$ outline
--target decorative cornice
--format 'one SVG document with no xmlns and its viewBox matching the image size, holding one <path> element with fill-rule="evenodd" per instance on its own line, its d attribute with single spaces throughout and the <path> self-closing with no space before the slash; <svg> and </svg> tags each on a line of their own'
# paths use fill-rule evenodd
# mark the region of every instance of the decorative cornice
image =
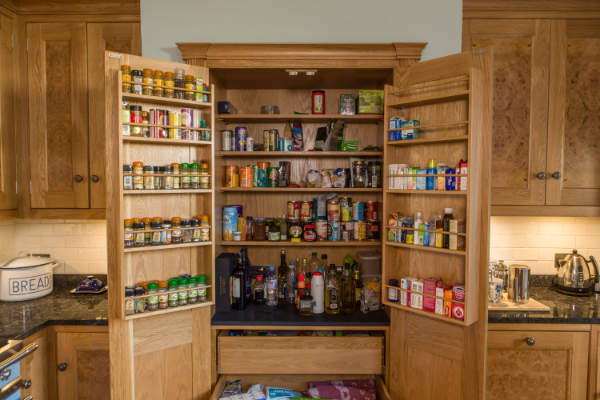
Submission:
<svg viewBox="0 0 600 400">
<path fill-rule="evenodd" d="M 530 18 L 549 18 L 572 19 L 600 18 L 600 2 L 591 0 L 505 0 L 501 1 L 479 0 L 463 0 L 463 19 L 476 18 L 492 19 L 497 18 L 511 18 L 515 19 Z"/>
</svg>

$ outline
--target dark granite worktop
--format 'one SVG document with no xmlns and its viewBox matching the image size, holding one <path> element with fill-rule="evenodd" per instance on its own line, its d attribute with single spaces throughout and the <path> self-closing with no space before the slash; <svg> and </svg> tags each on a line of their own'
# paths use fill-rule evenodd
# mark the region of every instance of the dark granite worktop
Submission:
<svg viewBox="0 0 600 400">
<path fill-rule="evenodd" d="M 107 293 L 96 295 L 73 295 L 69 293 L 85 276 L 81 275 L 54 275 L 54 291 L 50 295 L 37 299 L 19 302 L 0 302 L 0 342 L 4 339 L 22 339 L 49 325 L 108 325 L 108 308 Z M 100 279 L 106 282 L 106 276 L 98 275 Z"/>
<path fill-rule="evenodd" d="M 533 276 L 529 290 L 529 296 L 534 299 L 550 307 L 550 312 L 494 311 L 488 311 L 488 323 L 542 323 L 565 324 L 583 324 L 600 323 L 600 295 L 595 295 L 588 297 L 579 297 L 571 296 L 559 293 L 550 287 L 550 279 L 546 277 Z"/>
</svg>

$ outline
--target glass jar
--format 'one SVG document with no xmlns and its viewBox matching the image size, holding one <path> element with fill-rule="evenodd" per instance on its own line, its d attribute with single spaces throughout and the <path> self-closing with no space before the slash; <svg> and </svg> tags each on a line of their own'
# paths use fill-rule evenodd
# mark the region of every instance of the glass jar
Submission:
<svg viewBox="0 0 600 400">
<path fill-rule="evenodd" d="M 202 92 L 204 83 L 202 78 L 198 77 L 196 79 L 196 86 L 195 86 L 197 91 L 195 93 L 195 100 L 198 101 L 204 101 L 203 98 L 203 94 Z"/>
<path fill-rule="evenodd" d="M 175 98 L 179 99 L 183 99 L 184 97 L 184 73 L 183 69 L 179 68 L 175 69 L 174 83 L 175 89 Z"/>
<path fill-rule="evenodd" d="M 173 229 L 172 230 L 172 243 L 175 244 L 179 244 L 183 242 L 183 233 L 181 229 L 181 218 L 177 217 L 173 217 L 172 220 Z"/>
<path fill-rule="evenodd" d="M 194 304 L 198 302 L 198 294 L 197 281 L 195 277 L 191 277 L 188 281 L 188 301 L 190 304 Z"/>
<path fill-rule="evenodd" d="M 181 224 L 182 229 L 183 239 L 183 243 L 188 243 L 192 242 L 192 237 L 191 220 L 187 219 L 186 219 L 182 221 L 182 226 Z"/>
<path fill-rule="evenodd" d="M 151 245 L 152 240 L 151 223 L 151 219 L 148 217 L 141 219 L 144 224 L 144 245 L 147 246 Z"/>
<path fill-rule="evenodd" d="M 133 220 L 131 219 L 125 219 L 124 222 L 124 246 L 125 248 L 129 248 L 134 247 L 134 241 L 133 224 Z"/>
<path fill-rule="evenodd" d="M 147 111 L 142 111 L 142 122 L 143 126 L 141 128 L 142 132 L 142 136 L 147 138 L 151 137 L 149 123 L 149 112 Z"/>
<path fill-rule="evenodd" d="M 357 188 L 363 188 L 367 187 L 367 169 L 366 164 L 362 161 L 354 161 L 352 167 L 353 171 L 352 172 L 352 176 L 353 178 L 352 183 L 352 187 Z"/>
<path fill-rule="evenodd" d="M 185 75 L 184 78 L 184 98 L 187 100 L 194 100 L 195 98 L 195 88 L 196 90 L 195 80 L 194 76 L 190 75 Z"/>
<path fill-rule="evenodd" d="M 161 174 L 160 167 L 158 166 L 154 166 L 153 169 L 154 176 L 153 177 L 153 188 L 154 190 L 158 190 L 162 189 L 162 183 L 163 177 L 159 175 Z"/>
<path fill-rule="evenodd" d="M 208 163 L 205 161 L 201 161 L 200 165 L 199 174 L 200 172 L 199 184 L 199 188 L 202 189 L 209 189 L 209 185 L 210 179 Z"/>
<path fill-rule="evenodd" d="M 158 303 L 159 309 L 167 309 L 168 307 L 169 296 L 167 292 L 168 290 L 168 283 L 165 281 L 161 281 L 159 282 L 158 283 Z"/>
<path fill-rule="evenodd" d="M 160 217 L 154 217 L 151 222 L 151 229 L 155 232 L 152 232 L 152 234 L 151 245 L 156 246 L 160 245 L 162 244 L 161 239 L 162 220 Z"/>
<path fill-rule="evenodd" d="M 207 292 L 206 283 L 207 277 L 204 275 L 200 275 L 196 277 L 198 290 L 198 301 L 201 302 L 205 302 L 207 299 Z"/>
<path fill-rule="evenodd" d="M 199 189 L 200 185 L 200 178 L 199 174 L 200 172 L 198 163 L 193 163 L 189 165 L 189 173 L 191 177 L 191 189 Z"/>
<path fill-rule="evenodd" d="M 170 98 L 174 98 L 174 74 L 171 72 L 165 72 L 164 77 L 164 96 Z"/>
<path fill-rule="evenodd" d="M 311 316 L 312 314 L 311 309 L 312 311 L 312 307 L 313 297 L 310 295 L 302 295 L 304 296 L 300 296 L 299 303 L 299 311 L 300 315 L 305 316 Z"/>
<path fill-rule="evenodd" d="M 153 72 L 150 68 L 147 68 L 143 69 L 143 79 L 142 94 L 146 95 L 150 95 L 149 96 L 153 94 Z"/>
<path fill-rule="evenodd" d="M 167 190 L 171 190 L 174 188 L 174 184 L 173 179 L 174 181 L 173 172 L 173 166 L 169 165 L 165 167 L 163 167 L 165 170 L 164 185 L 164 189 Z"/>
<path fill-rule="evenodd" d="M 132 83 L 131 92 L 132 93 L 140 95 L 142 94 L 143 72 L 139 70 L 132 70 L 131 73 L 131 79 Z"/>
<path fill-rule="evenodd" d="M 208 216 L 204 215 L 200 217 L 200 241 L 204 242 L 209 241 L 210 241 L 210 225 L 209 221 Z"/>
<path fill-rule="evenodd" d="M 160 239 L 161 241 L 161 245 L 166 245 L 171 244 L 172 240 L 172 222 L 169 220 L 164 220 L 162 223 L 162 229 Z"/>
<path fill-rule="evenodd" d="M 142 297 L 143 298 L 135 298 L 135 312 L 138 313 L 144 313 L 146 308 L 146 299 Z M 134 296 L 144 296 L 146 293 L 145 287 L 141 286 L 137 286 L 134 290 Z"/>
<path fill-rule="evenodd" d="M 133 176 L 132 178 L 133 170 L 133 166 L 129 164 L 124 164 L 123 167 L 123 190 L 133 190 Z"/>
<path fill-rule="evenodd" d="M 134 247 L 143 247 L 145 242 L 144 223 L 137 218 L 133 219 L 134 241 Z"/>
<path fill-rule="evenodd" d="M 176 163 L 172 163 L 171 166 L 173 169 L 173 189 L 180 189 L 181 187 L 180 164 Z"/>
<path fill-rule="evenodd" d="M 266 240 L 266 229 L 265 222 L 264 218 L 257 218 L 254 220 L 252 236 L 254 241 L 262 241 Z"/>
<path fill-rule="evenodd" d="M 144 175 L 144 189 L 147 190 L 153 190 L 154 188 L 154 180 L 153 173 L 154 171 L 152 166 L 146 165 L 143 167 Z"/>
<path fill-rule="evenodd" d="M 122 89 L 122 93 L 130 93 L 132 85 L 131 84 L 131 69 L 129 65 L 121 65 L 121 69 Z"/>
<path fill-rule="evenodd" d="M 143 162 L 141 162 L 137 161 L 133 163 L 133 189 L 136 190 L 143 190 L 144 188 L 144 183 L 143 172 L 144 174 L 143 166 L 144 168 Z"/>
<path fill-rule="evenodd" d="M 188 304 L 188 279 L 184 278 L 180 278 L 178 284 L 178 305 L 182 306 Z"/>
<path fill-rule="evenodd" d="M 126 102 L 122 102 L 121 115 L 121 128 L 122 136 L 131 136 L 131 127 L 129 124 L 131 121 L 130 105 Z"/>
<path fill-rule="evenodd" d="M 148 311 L 154 311 L 158 310 L 159 306 L 158 286 L 157 282 L 149 282 L 147 286 L 148 289 L 147 294 L 152 295 L 148 297 L 147 298 L 147 307 Z"/>
<path fill-rule="evenodd" d="M 181 184 L 181 188 L 184 189 L 190 189 L 191 187 L 190 166 L 186 163 L 182 163 L 181 165 L 180 163 Z"/>
<path fill-rule="evenodd" d="M 198 217 L 194 217 L 191 221 L 192 231 L 192 241 L 195 242 L 200 242 L 201 238 L 200 220 Z"/>
<path fill-rule="evenodd" d="M 155 70 L 153 73 L 153 93 L 151 93 L 155 96 L 162 97 L 164 96 L 164 88 L 162 87 L 164 84 L 163 75 L 163 71 L 159 70 Z"/>
<path fill-rule="evenodd" d="M 142 116 L 142 106 L 138 105 L 129 105 L 130 115 L 130 123 L 132 124 L 130 127 L 130 135 L 136 137 L 142 137 L 142 127 L 141 125 L 143 121 Z"/>
<path fill-rule="evenodd" d="M 131 315 L 135 313 L 135 301 L 133 298 L 135 292 L 135 288 L 129 286 L 125 286 L 125 315 Z"/>
<path fill-rule="evenodd" d="M 170 280 L 169 279 L 168 286 L 168 306 L 170 307 L 174 307 L 178 306 L 178 279 L 174 278 Z"/>
</svg>

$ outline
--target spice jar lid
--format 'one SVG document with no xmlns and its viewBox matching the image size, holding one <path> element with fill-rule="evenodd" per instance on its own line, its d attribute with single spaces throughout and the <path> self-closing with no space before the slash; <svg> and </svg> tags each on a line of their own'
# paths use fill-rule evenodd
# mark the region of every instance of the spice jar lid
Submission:
<svg viewBox="0 0 600 400">
<path fill-rule="evenodd" d="M 204 215 L 203 214 L 200 218 L 201 222 L 208 222 L 208 216 Z M 250 218 L 251 220 L 251 217 L 247 217 L 245 218 Z"/>
<path fill-rule="evenodd" d="M 132 219 L 124 219 L 124 224 L 125 226 L 132 225 L 133 223 Z"/>
<path fill-rule="evenodd" d="M 162 224 L 162 218 L 160 217 L 153 217 L 152 220 L 154 222 L 161 222 Z"/>
<path fill-rule="evenodd" d="M 190 163 L 190 168 L 195 169 L 199 169 L 199 164 L 197 163 L 192 163 L 191 165 Z"/>
<path fill-rule="evenodd" d="M 176 68 L 174 72 L 177 77 L 183 77 L 184 75 L 184 70 L 180 68 Z"/>
<path fill-rule="evenodd" d="M 144 68 L 143 70 L 143 74 L 146 75 L 151 75 L 153 72 L 153 70 L 149 68 Z"/>
<path fill-rule="evenodd" d="M 153 167 L 148 165 L 144 166 L 143 169 L 144 171 L 148 171 L 153 172 Z"/>
<path fill-rule="evenodd" d="M 170 221 L 172 220 L 166 219 L 164 220 L 163 221 L 163 225 L 171 225 L 172 222 Z"/>
<path fill-rule="evenodd" d="M 142 220 L 145 224 L 149 224 L 151 222 L 151 218 L 147 217 L 143 218 Z"/>
<path fill-rule="evenodd" d="M 191 277 L 188 279 L 188 283 L 191 284 L 196 284 L 197 280 L 196 277 Z"/>
<path fill-rule="evenodd" d="M 133 170 L 133 166 L 129 164 L 124 164 L 123 167 L 123 172 L 132 172 Z"/>
<path fill-rule="evenodd" d="M 135 288 L 130 286 L 126 286 L 125 289 L 125 297 L 129 297 L 134 296 L 135 290 Z"/>
<path fill-rule="evenodd" d="M 186 163 L 181 163 L 180 166 L 180 168 L 185 169 L 191 168 L 190 167 L 190 165 Z"/>
<path fill-rule="evenodd" d="M 165 72 L 165 75 L 164 73 L 165 78 L 170 78 L 172 79 L 174 75 L 173 72 Z"/>
<path fill-rule="evenodd" d="M 150 290 L 159 288 L 158 287 L 158 283 L 156 281 L 152 281 L 148 283 L 147 288 Z"/>
<path fill-rule="evenodd" d="M 182 220 L 181 219 L 180 217 L 172 217 L 171 221 L 174 223 L 176 223 L 180 224 Z"/>
<path fill-rule="evenodd" d="M 138 76 L 142 76 L 142 71 L 140 70 L 132 70 L 131 73 L 131 75 Z"/>
<path fill-rule="evenodd" d="M 200 220 L 197 218 L 192 218 L 191 221 L 192 226 L 195 226 L 196 227 L 200 225 Z"/>
<path fill-rule="evenodd" d="M 200 168 L 208 168 L 208 164 L 209 165 L 206 161 L 202 161 L 200 164 Z"/>
<path fill-rule="evenodd" d="M 135 296 L 140 296 L 145 294 L 145 290 L 144 287 L 140 286 L 136 286 L 134 290 Z"/>
<path fill-rule="evenodd" d="M 121 65 L 120 70 L 121 68 L 121 71 L 125 72 L 129 72 L 131 69 L 129 65 Z"/>
<path fill-rule="evenodd" d="M 134 163 L 133 161 L 133 166 L 135 167 L 139 167 L 144 165 L 144 163 L 140 161 L 135 161 Z"/>
<path fill-rule="evenodd" d="M 186 278 L 180 278 L 178 282 L 179 282 L 179 285 L 187 285 L 188 281 L 188 279 Z"/>
<path fill-rule="evenodd" d="M 257 275 L 256 277 L 256 281 L 261 282 L 259 281 L 263 281 L 263 275 Z"/>
<path fill-rule="evenodd" d="M 161 288 L 167 288 L 168 284 L 168 282 L 166 281 L 162 281 L 158 282 L 158 287 Z"/>
<path fill-rule="evenodd" d="M 170 165 L 174 168 L 179 168 L 180 164 L 178 163 L 171 163 Z"/>
<path fill-rule="evenodd" d="M 168 286 L 170 287 L 174 287 L 178 285 L 178 280 L 177 278 L 173 278 L 168 281 Z"/>
<path fill-rule="evenodd" d="M 192 75 L 185 75 L 184 78 L 186 80 L 195 80 L 194 76 Z"/>
<path fill-rule="evenodd" d="M 196 278 L 198 283 L 206 283 L 207 279 L 206 275 L 198 275 Z M 261 278 L 262 276 L 263 275 L 259 275 Z M 258 276 L 257 277 L 258 280 Z"/>
<path fill-rule="evenodd" d="M 183 227 L 187 227 L 191 226 L 191 220 L 187 219 L 183 219 L 181 224 Z"/>
<path fill-rule="evenodd" d="M 142 106 L 140 105 L 131 105 L 129 106 L 130 110 L 131 111 L 142 111 Z"/>
<path fill-rule="evenodd" d="M 154 70 L 154 76 L 163 76 L 163 71 L 159 70 Z"/>
<path fill-rule="evenodd" d="M 174 167 L 171 165 L 164 167 L 166 168 L 166 172 L 169 173 L 173 173 Z"/>
<path fill-rule="evenodd" d="M 165 173 L 166 169 L 166 167 L 164 166 L 159 166 L 158 169 L 159 167 L 159 172 L 161 173 Z"/>
</svg>

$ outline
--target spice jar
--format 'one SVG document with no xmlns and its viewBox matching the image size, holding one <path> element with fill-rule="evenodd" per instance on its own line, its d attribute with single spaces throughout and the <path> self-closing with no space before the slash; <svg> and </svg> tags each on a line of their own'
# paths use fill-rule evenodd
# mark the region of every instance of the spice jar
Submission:
<svg viewBox="0 0 600 400">
<path fill-rule="evenodd" d="M 175 98 L 179 99 L 183 99 L 184 97 L 184 73 L 183 69 L 179 68 L 175 70 L 174 82 L 175 90 Z"/>
<path fill-rule="evenodd" d="M 164 189 L 164 177 L 161 175 L 164 174 L 164 167 L 156 166 L 154 166 L 154 177 L 153 182 L 154 190 L 157 190 Z"/>
<path fill-rule="evenodd" d="M 138 70 L 132 70 L 131 73 L 131 77 L 132 85 L 131 92 L 135 94 L 141 95 L 142 93 L 143 74 L 142 71 Z"/>
<path fill-rule="evenodd" d="M 144 224 L 144 245 L 147 246 L 151 245 L 152 240 L 151 223 L 151 219 L 148 217 L 141 219 Z"/>
<path fill-rule="evenodd" d="M 191 277 L 188 281 L 188 301 L 190 304 L 194 304 L 198 302 L 198 294 L 197 281 L 195 277 Z"/>
<path fill-rule="evenodd" d="M 201 237 L 200 220 L 198 217 L 194 217 L 191 221 L 192 233 L 192 241 L 195 242 L 199 242 L 201 241 Z"/>
<path fill-rule="evenodd" d="M 146 299 L 144 298 L 135 298 L 135 312 L 137 313 L 141 313 L 145 312 L 146 306 Z M 134 296 L 144 296 L 145 294 L 145 288 L 142 286 L 136 286 L 134 290 Z"/>
<path fill-rule="evenodd" d="M 128 164 L 124 164 L 123 167 L 123 190 L 133 190 L 133 181 L 132 177 L 133 169 L 132 165 Z"/>
<path fill-rule="evenodd" d="M 197 91 L 195 93 L 195 100 L 198 101 L 207 101 L 203 99 L 203 95 L 202 91 L 204 90 L 204 83 L 202 78 L 198 77 L 196 79 L 196 86 L 195 86 Z"/>
<path fill-rule="evenodd" d="M 122 88 L 122 92 L 125 93 L 130 93 L 132 85 L 131 84 L 131 70 L 129 65 L 121 65 L 121 70 Z"/>
<path fill-rule="evenodd" d="M 177 217 L 173 217 L 172 220 L 172 227 L 173 225 L 172 234 L 172 243 L 174 244 L 178 244 L 183 242 L 183 233 L 181 229 L 181 218 Z"/>
<path fill-rule="evenodd" d="M 199 188 L 202 189 L 208 189 L 209 187 L 210 176 L 209 175 L 208 163 L 205 161 L 201 161 L 200 165 L 200 169 Z"/>
<path fill-rule="evenodd" d="M 125 289 L 125 315 L 131 315 L 135 313 L 135 301 L 133 298 L 135 291 L 134 287 L 126 286 Z"/>
<path fill-rule="evenodd" d="M 149 112 L 147 111 L 142 111 L 142 122 L 143 126 L 141 127 L 142 131 L 142 136 L 147 138 L 151 137 L 149 123 Z"/>
<path fill-rule="evenodd" d="M 121 115 L 121 127 L 122 136 L 130 136 L 131 134 L 131 128 L 129 124 L 131 121 L 131 117 L 129 104 L 126 102 L 122 102 Z"/>
<path fill-rule="evenodd" d="M 145 242 L 144 224 L 140 219 L 136 218 L 133 219 L 134 241 L 134 246 L 137 247 L 143 247 Z"/>
<path fill-rule="evenodd" d="M 148 290 L 147 293 L 148 294 L 152 296 L 147 297 L 147 307 L 148 311 L 154 311 L 158 310 L 159 306 L 158 301 L 159 303 L 158 292 L 158 286 L 157 282 L 149 282 L 147 286 Z"/>
<path fill-rule="evenodd" d="M 133 220 L 131 219 L 125 219 L 124 222 L 124 246 L 125 248 L 129 248 L 134 247 L 134 241 L 133 224 Z"/>
<path fill-rule="evenodd" d="M 209 221 L 208 216 L 204 215 L 200 217 L 200 241 L 204 242 L 209 241 L 210 241 L 210 225 Z"/>
<path fill-rule="evenodd" d="M 184 94 L 184 98 L 187 100 L 194 100 L 195 98 L 195 92 L 194 92 L 196 88 L 195 84 L 195 80 L 194 76 L 190 75 L 185 75 L 184 78 L 184 87 L 185 89 Z"/>
<path fill-rule="evenodd" d="M 133 163 L 133 186 L 134 190 L 140 190 L 144 189 L 143 167 L 143 163 L 138 161 Z"/>
<path fill-rule="evenodd" d="M 155 96 L 163 97 L 164 95 L 164 88 L 162 87 L 164 83 L 163 76 L 163 71 L 159 70 L 155 70 L 153 73 L 153 93 L 151 93 Z"/>
<path fill-rule="evenodd" d="M 164 96 L 170 98 L 174 98 L 174 74 L 171 72 L 165 72 L 164 77 Z"/>
<path fill-rule="evenodd" d="M 181 184 L 181 188 L 184 189 L 191 189 L 191 185 L 190 168 L 189 164 L 185 163 L 181 163 L 183 164 L 180 164 Z"/>
<path fill-rule="evenodd" d="M 299 311 L 300 315 L 305 316 L 310 316 L 313 314 L 311 313 L 312 307 L 313 297 L 310 295 L 302 295 L 304 296 L 300 296 L 299 307 Z"/>
<path fill-rule="evenodd" d="M 146 68 L 144 69 L 143 70 L 143 79 L 142 94 L 147 95 L 152 95 L 153 93 L 153 71 L 150 69 Z"/>
<path fill-rule="evenodd" d="M 141 124 L 143 123 L 142 112 L 142 106 L 138 105 L 129 105 L 130 113 L 130 122 L 132 125 L 130 126 L 131 136 L 142 137 L 142 128 Z"/>
<path fill-rule="evenodd" d="M 173 189 L 180 189 L 181 185 L 180 168 L 180 164 L 176 163 L 172 163 L 171 166 L 173 169 Z"/>
<path fill-rule="evenodd" d="M 178 305 L 182 306 L 188 304 L 188 279 L 184 278 L 180 278 L 178 284 Z"/>
<path fill-rule="evenodd" d="M 191 220 L 187 219 L 182 221 L 182 226 L 181 224 L 183 236 L 183 243 L 188 243 L 192 242 L 192 237 Z"/>
<path fill-rule="evenodd" d="M 147 190 L 153 190 L 154 186 L 154 180 L 153 173 L 154 171 L 152 166 L 147 165 L 143 167 L 144 175 L 144 189 Z"/>
<path fill-rule="evenodd" d="M 155 246 L 163 244 L 161 242 L 161 234 L 160 230 L 162 229 L 162 219 L 159 217 L 153 217 L 151 223 L 151 229 L 155 232 L 152 232 L 152 234 L 151 245 Z"/>
<path fill-rule="evenodd" d="M 205 302 L 207 297 L 206 279 L 207 279 L 205 275 L 200 275 L 196 277 L 197 281 L 198 293 L 198 301 L 201 302 Z"/>
<path fill-rule="evenodd" d="M 165 175 L 163 179 L 164 181 L 164 189 L 168 190 L 172 190 L 173 188 L 173 168 L 170 164 L 169 166 L 164 167 L 163 166 Z"/>
<path fill-rule="evenodd" d="M 168 289 L 169 293 L 168 298 L 168 306 L 170 307 L 174 307 L 178 306 L 178 279 L 174 278 L 168 281 Z"/>
<path fill-rule="evenodd" d="M 171 229 L 172 227 L 172 222 L 169 220 L 164 220 L 162 223 L 162 227 L 163 231 L 161 231 L 161 245 L 167 245 L 171 243 L 172 241 L 172 233 Z"/>
<path fill-rule="evenodd" d="M 162 281 L 158 282 L 158 301 L 159 309 L 164 309 L 168 308 L 168 304 L 169 296 L 167 292 L 168 290 L 168 283 L 165 281 Z"/>
<path fill-rule="evenodd" d="M 193 163 L 189 165 L 189 173 L 191 177 L 191 189 L 199 189 L 200 185 L 199 168 L 199 164 L 197 163 Z"/>
</svg>

